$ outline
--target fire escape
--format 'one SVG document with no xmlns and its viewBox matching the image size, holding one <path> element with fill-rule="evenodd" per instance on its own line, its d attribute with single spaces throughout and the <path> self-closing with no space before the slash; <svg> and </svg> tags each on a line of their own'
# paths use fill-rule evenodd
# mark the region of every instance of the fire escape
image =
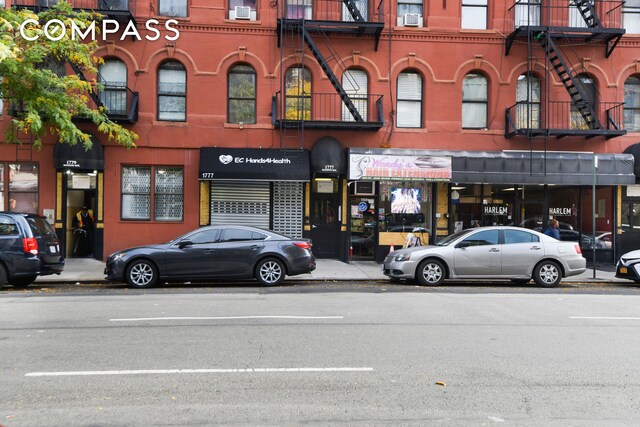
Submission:
<svg viewBox="0 0 640 427">
<path fill-rule="evenodd" d="M 384 25 L 383 0 L 283 0 L 278 10 L 278 44 L 282 64 L 295 57 L 298 76 L 288 83 L 285 69 L 281 70 L 279 90 L 272 100 L 272 123 L 280 130 L 282 141 L 292 137 L 301 146 L 305 129 L 369 130 L 376 131 L 384 125 L 382 95 L 366 94 L 367 88 L 359 87 L 358 82 L 350 79 L 350 74 L 331 40 L 335 35 L 366 37 L 373 40 L 376 51 Z M 322 84 L 317 76 L 312 84 L 308 79 L 306 57 L 307 49 L 323 71 L 336 92 L 326 93 L 319 92 L 314 89 Z"/>
<path fill-rule="evenodd" d="M 581 49 L 578 45 L 602 45 L 605 58 L 609 58 L 625 31 L 622 25 L 622 0 L 518 0 L 510 9 L 514 26 L 506 41 L 506 56 L 518 44 L 525 44 L 528 59 L 526 76 L 534 76 L 535 59 L 545 57 L 548 64 L 545 78 L 541 81 L 539 89 L 532 87 L 527 78 L 524 100 L 519 96 L 516 104 L 506 109 L 505 137 L 509 138 L 515 136 L 538 137 L 554 136 L 558 138 L 569 136 L 579 136 L 587 138 L 602 137 L 609 139 L 627 133 L 623 128 L 623 102 L 599 100 L 594 81 L 586 70 L 578 73 L 572 62 L 582 61 L 576 51 Z M 551 89 L 552 77 L 550 73 L 556 73 L 556 80 L 562 84 L 563 90 Z"/>
<path fill-rule="evenodd" d="M 96 108 L 105 107 L 108 118 L 113 121 L 127 123 L 136 123 L 138 119 L 138 108 L 139 94 L 124 86 L 112 86 L 98 74 L 96 80 L 104 85 L 104 91 L 93 89 L 89 92 L 91 107 Z M 74 10 L 89 10 L 100 14 L 105 18 L 115 20 L 124 25 L 130 21 L 135 22 L 135 0 L 68 0 Z M 18 9 L 28 9 L 36 13 L 43 11 L 57 4 L 59 0 L 12 0 L 12 7 Z M 67 61 L 73 70 L 81 80 L 88 81 L 81 69 L 71 61 Z M 82 121 L 87 119 L 82 117 L 76 117 L 75 120 Z M 109 108 L 115 105 L 119 108 Z M 133 11 L 130 6 L 134 7 Z"/>
</svg>

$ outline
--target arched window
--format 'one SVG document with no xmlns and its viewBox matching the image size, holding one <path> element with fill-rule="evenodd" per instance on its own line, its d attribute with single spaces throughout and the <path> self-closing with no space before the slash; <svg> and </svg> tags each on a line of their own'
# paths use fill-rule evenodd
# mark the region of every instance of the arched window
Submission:
<svg viewBox="0 0 640 427">
<path fill-rule="evenodd" d="M 342 85 L 361 117 L 366 123 L 368 116 L 368 77 L 365 71 L 359 70 L 351 69 L 345 71 L 342 78 Z M 355 121 L 355 119 L 351 113 L 342 102 L 342 121 Z"/>
<path fill-rule="evenodd" d="M 596 119 L 591 115 L 596 113 L 597 97 L 597 90 L 595 82 L 591 76 L 583 74 L 576 77 L 576 86 L 582 94 L 584 94 L 586 98 L 584 100 L 587 104 L 586 108 L 579 109 L 573 101 L 571 105 L 570 126 L 571 129 L 589 129 L 590 127 L 585 119 L 584 115 L 588 113 L 589 119 Z"/>
<path fill-rule="evenodd" d="M 175 121 L 186 121 L 186 69 L 180 62 L 171 60 L 161 64 L 158 71 L 158 120 Z"/>
<path fill-rule="evenodd" d="M 397 115 L 396 122 L 396 126 L 400 128 L 419 128 L 422 124 L 422 76 L 415 72 L 403 72 L 399 74 L 397 82 L 397 102 L 396 111 Z"/>
<path fill-rule="evenodd" d="M 300 67 L 293 67 L 287 70 L 285 78 L 285 116 L 286 120 L 311 120 L 311 96 L 312 92 L 311 75 L 307 69 Z"/>
<path fill-rule="evenodd" d="M 123 61 L 116 59 L 105 59 L 104 63 L 99 66 L 99 81 L 105 87 L 99 92 L 100 100 L 107 110 L 108 114 L 123 115 L 127 115 L 127 67 Z"/>
<path fill-rule="evenodd" d="M 239 64 L 230 68 L 228 75 L 228 123 L 256 123 L 256 73 L 253 67 L 249 65 Z"/>
<path fill-rule="evenodd" d="M 516 127 L 519 129 L 533 129 L 540 128 L 541 108 L 541 83 L 539 78 L 533 75 L 523 74 L 518 77 L 516 92 Z"/>
<path fill-rule="evenodd" d="M 640 131 L 640 78 L 635 76 L 631 76 L 624 82 L 624 129 L 628 131 L 635 132 Z"/>
<path fill-rule="evenodd" d="M 487 128 L 488 118 L 488 85 L 487 78 L 482 74 L 475 72 L 471 72 L 464 76 L 462 87 L 462 128 L 475 129 L 482 129 Z"/>
</svg>

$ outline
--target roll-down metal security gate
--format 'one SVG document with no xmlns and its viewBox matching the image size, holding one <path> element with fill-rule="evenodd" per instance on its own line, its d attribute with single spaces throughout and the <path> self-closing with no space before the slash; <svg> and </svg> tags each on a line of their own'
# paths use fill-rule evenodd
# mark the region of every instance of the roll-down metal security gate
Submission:
<svg viewBox="0 0 640 427">
<path fill-rule="evenodd" d="M 266 229 L 270 228 L 270 182 L 250 181 L 243 182 L 237 181 L 212 181 L 211 188 L 211 225 L 231 224 L 252 226 Z"/>
</svg>

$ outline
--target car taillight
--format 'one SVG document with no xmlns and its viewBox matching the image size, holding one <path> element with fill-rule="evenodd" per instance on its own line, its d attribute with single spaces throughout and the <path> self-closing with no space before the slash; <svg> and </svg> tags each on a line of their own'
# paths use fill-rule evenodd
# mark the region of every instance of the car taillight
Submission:
<svg viewBox="0 0 640 427">
<path fill-rule="evenodd" d="M 293 242 L 294 245 L 303 249 L 311 250 L 311 244 L 308 242 Z"/>
<path fill-rule="evenodd" d="M 580 245 L 576 244 L 575 247 L 577 254 L 581 254 L 582 253 Z"/>
<path fill-rule="evenodd" d="M 30 253 L 34 255 L 38 255 L 38 244 L 36 238 L 23 238 L 23 248 L 25 253 Z"/>
</svg>

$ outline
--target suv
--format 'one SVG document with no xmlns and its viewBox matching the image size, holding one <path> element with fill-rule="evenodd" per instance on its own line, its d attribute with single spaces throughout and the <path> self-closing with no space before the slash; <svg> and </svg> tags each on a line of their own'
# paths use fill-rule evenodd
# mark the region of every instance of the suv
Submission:
<svg viewBox="0 0 640 427">
<path fill-rule="evenodd" d="M 37 276 L 44 275 L 59 274 L 63 271 L 65 262 L 60 251 L 60 245 L 54 230 L 44 217 L 36 214 L 7 212 L 0 212 L 0 287 L 4 286 L 7 282 L 15 287 L 27 287 L 35 281 Z"/>
</svg>

